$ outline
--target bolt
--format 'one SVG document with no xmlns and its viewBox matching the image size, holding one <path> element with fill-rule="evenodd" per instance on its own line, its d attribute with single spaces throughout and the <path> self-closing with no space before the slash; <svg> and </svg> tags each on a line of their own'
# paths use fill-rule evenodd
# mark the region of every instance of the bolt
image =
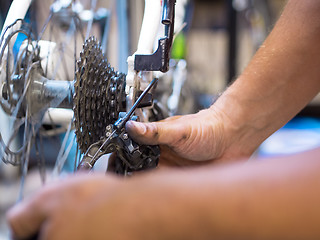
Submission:
<svg viewBox="0 0 320 240">
<path fill-rule="evenodd" d="M 111 129 L 111 125 L 109 125 L 106 127 L 106 131 L 110 131 Z"/>
<path fill-rule="evenodd" d="M 123 134 L 123 139 L 126 140 L 128 139 L 128 134 Z"/>
</svg>

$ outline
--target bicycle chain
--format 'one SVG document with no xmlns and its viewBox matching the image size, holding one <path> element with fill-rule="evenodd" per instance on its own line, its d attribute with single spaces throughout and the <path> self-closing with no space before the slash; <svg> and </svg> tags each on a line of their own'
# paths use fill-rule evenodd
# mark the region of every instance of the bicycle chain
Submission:
<svg viewBox="0 0 320 240">
<path fill-rule="evenodd" d="M 96 38 L 91 37 L 85 41 L 78 61 L 75 76 L 73 104 L 75 132 L 80 150 L 84 154 L 90 145 L 100 140 L 102 136 L 105 136 L 107 126 L 114 123 L 118 118 L 120 112 L 124 112 L 126 108 L 125 81 L 126 75 L 118 72 L 113 69 L 107 61 Z"/>
</svg>

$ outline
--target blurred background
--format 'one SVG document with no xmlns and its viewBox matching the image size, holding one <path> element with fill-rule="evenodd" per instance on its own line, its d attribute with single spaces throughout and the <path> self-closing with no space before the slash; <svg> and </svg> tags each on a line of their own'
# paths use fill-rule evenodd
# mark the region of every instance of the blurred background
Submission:
<svg viewBox="0 0 320 240">
<path fill-rule="evenodd" d="M 158 86 L 158 98 L 169 111 L 170 115 L 194 113 L 201 109 L 209 107 L 232 81 L 241 73 L 264 40 L 280 15 L 286 1 L 282 0 L 177 0 L 177 4 L 181 4 L 183 12 L 176 12 L 177 19 L 179 19 L 181 28 L 177 30 L 172 50 L 172 58 L 171 67 L 168 74 L 163 76 Z M 99 8 L 101 16 L 100 23 L 94 26 L 93 33 L 102 39 L 109 61 L 114 68 L 126 74 L 127 68 L 126 60 L 128 56 L 133 54 L 136 50 L 143 16 L 144 0 L 80 0 L 83 5 L 95 3 L 95 14 Z M 320 101 L 316 97 L 297 117 L 265 141 L 255 155 L 263 157 L 286 154 L 307 150 L 320 145 Z M 0 240 L 8 238 L 8 229 L 5 222 L 4 215 L 7 209 L 17 201 L 19 195 L 21 168 L 5 164 L 0 161 Z M 33 24 L 35 29 L 40 29 L 52 9 L 53 0 L 34 0 L 27 14 L 27 20 Z M 61 135 L 44 144 L 46 158 L 56 159 L 59 149 L 54 147 L 56 141 L 61 142 Z M 32 174 L 32 168 L 25 186 L 27 192 L 31 192 L 41 184 L 39 174 Z M 10 0 L 0 0 L 0 27 L 4 21 L 11 2 Z M 73 79 L 74 69 L 71 65 L 67 70 L 71 82 Z M 5 121 L 1 117 L 0 122 L 2 134 L 7 127 Z M 173 101 L 173 96 L 178 96 L 178 101 Z M 80 47 L 83 42 L 79 41 Z"/>
</svg>

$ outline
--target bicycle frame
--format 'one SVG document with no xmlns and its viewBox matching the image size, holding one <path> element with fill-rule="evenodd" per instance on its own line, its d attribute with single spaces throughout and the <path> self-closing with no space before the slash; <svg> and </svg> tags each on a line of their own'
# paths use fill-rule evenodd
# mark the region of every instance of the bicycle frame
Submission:
<svg viewBox="0 0 320 240">
<path fill-rule="evenodd" d="M 138 72 L 134 70 L 134 60 L 136 54 L 152 54 L 155 44 L 156 37 L 159 29 L 161 13 L 162 1 L 160 0 L 156 1 L 152 0 L 145 0 L 144 16 L 140 33 L 137 50 L 132 56 L 129 56 L 127 61 L 128 65 L 128 70 L 126 80 L 127 107 L 127 111 L 131 108 L 135 100 L 137 91 L 142 90 L 151 82 L 152 78 L 151 72 Z M 148 117 L 146 112 L 143 114 L 141 110 L 138 110 L 137 113 L 142 121 L 147 121 Z"/>
</svg>

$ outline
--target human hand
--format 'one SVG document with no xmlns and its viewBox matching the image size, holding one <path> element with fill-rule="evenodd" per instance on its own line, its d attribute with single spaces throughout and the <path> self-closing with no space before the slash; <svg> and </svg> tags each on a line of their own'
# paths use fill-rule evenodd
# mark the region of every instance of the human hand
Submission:
<svg viewBox="0 0 320 240">
<path fill-rule="evenodd" d="M 79 174 L 47 185 L 37 193 L 10 209 L 7 214 L 7 218 L 12 231 L 13 239 L 27 239 L 37 234 L 39 239 L 50 239 L 54 240 L 73 239 L 106 239 L 102 237 L 98 234 L 104 234 L 105 227 L 101 227 L 112 214 L 105 213 L 103 201 L 109 198 L 120 185 L 122 181 L 114 177 L 102 175 L 83 174 Z M 113 202 L 108 201 L 112 207 Z"/>
<path fill-rule="evenodd" d="M 181 239 L 186 239 L 185 232 L 185 224 L 178 228 L 175 224 L 181 215 L 187 212 L 185 208 L 181 208 L 185 195 L 181 194 L 178 198 L 172 198 L 177 189 L 181 189 L 179 178 L 176 174 L 166 174 L 171 171 L 165 171 L 166 175 L 141 175 L 127 179 L 104 175 L 90 174 L 78 174 L 45 186 L 40 191 L 11 209 L 7 214 L 7 219 L 12 231 L 13 239 L 29 239 L 37 233 L 37 239 L 44 240 L 68 240 L 72 239 L 83 240 L 92 239 L 96 240 L 113 239 L 176 239 L 181 235 Z M 183 218 L 178 222 L 182 224 L 184 219 L 193 222 L 193 218 Z"/>
<path fill-rule="evenodd" d="M 225 125 L 227 121 L 221 111 L 217 111 L 214 106 L 210 108 L 199 112 L 195 114 L 171 117 L 158 122 L 145 123 L 130 121 L 126 124 L 126 129 L 132 138 L 138 142 L 144 144 L 156 145 L 157 144 L 161 145 L 161 155 L 160 164 L 165 165 L 176 166 L 197 165 L 205 163 L 228 160 L 237 157 L 245 157 L 247 156 L 231 146 L 233 142 L 232 135 Z"/>
</svg>

